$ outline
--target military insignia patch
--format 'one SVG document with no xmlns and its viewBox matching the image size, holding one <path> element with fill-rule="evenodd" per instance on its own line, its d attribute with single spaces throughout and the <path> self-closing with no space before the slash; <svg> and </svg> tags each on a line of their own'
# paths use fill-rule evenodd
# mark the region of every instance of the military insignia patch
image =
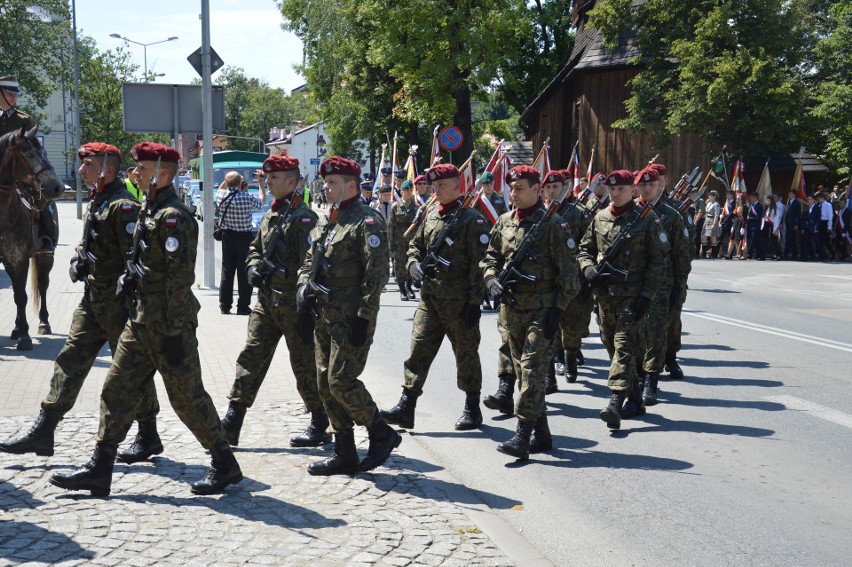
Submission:
<svg viewBox="0 0 852 567">
<path fill-rule="evenodd" d="M 576 243 L 574 239 L 573 238 L 569 238 L 567 241 L 567 247 L 572 250 L 576 247 Z"/>
<path fill-rule="evenodd" d="M 165 225 L 170 228 L 172 228 L 176 227 L 177 223 L 177 219 L 173 217 L 172 217 L 165 219 Z"/>
<path fill-rule="evenodd" d="M 371 217 L 367 217 L 365 220 L 365 224 L 369 226 L 376 224 L 376 220 L 375 219 Z"/>
<path fill-rule="evenodd" d="M 179 242 L 177 238 L 173 237 L 168 237 L 165 242 L 165 249 L 169 252 L 175 252 L 179 247 Z"/>
<path fill-rule="evenodd" d="M 683 234 L 685 238 L 687 238 L 689 237 L 689 233 L 688 229 L 684 228 Z"/>
<path fill-rule="evenodd" d="M 480 226 L 484 225 L 484 220 L 481 219 L 477 219 L 476 222 L 477 225 Z"/>
<path fill-rule="evenodd" d="M 482 245 L 483 244 L 488 244 L 489 240 L 489 236 L 485 234 L 481 234 L 479 239 Z"/>
<path fill-rule="evenodd" d="M 302 217 L 301 221 L 303 225 L 304 224 L 311 224 L 311 222 L 312 222 L 310 217 Z"/>
<path fill-rule="evenodd" d="M 325 165 L 325 169 L 326 173 L 330 173 L 332 171 L 333 167 L 334 166 L 330 163 L 326 163 Z"/>
<path fill-rule="evenodd" d="M 667 243 L 668 241 L 667 235 L 664 233 L 660 233 L 659 238 L 662 243 Z"/>
<path fill-rule="evenodd" d="M 133 211 L 134 208 L 132 204 L 128 203 L 124 203 L 121 207 L 122 212 L 129 212 Z"/>
<path fill-rule="evenodd" d="M 566 222 L 562 222 L 560 225 L 560 226 L 563 230 L 567 230 L 568 228 L 568 224 Z"/>
<path fill-rule="evenodd" d="M 125 229 L 127 233 L 132 235 L 134 232 L 135 227 L 135 223 L 133 222 L 129 222 L 128 224 L 127 222 Z"/>
<path fill-rule="evenodd" d="M 309 246 L 311 246 L 313 241 L 311 235 L 308 235 L 307 238 L 307 242 Z"/>
<path fill-rule="evenodd" d="M 381 245 L 381 240 L 379 236 L 377 235 L 370 235 L 368 239 L 368 245 L 372 248 L 377 248 Z"/>
<path fill-rule="evenodd" d="M 610 180 L 610 184 L 615 185 L 617 180 L 615 176 L 611 176 L 609 182 Z"/>
<path fill-rule="evenodd" d="M 694 224 L 693 218 L 692 216 L 688 216 L 687 219 L 689 224 Z"/>
</svg>

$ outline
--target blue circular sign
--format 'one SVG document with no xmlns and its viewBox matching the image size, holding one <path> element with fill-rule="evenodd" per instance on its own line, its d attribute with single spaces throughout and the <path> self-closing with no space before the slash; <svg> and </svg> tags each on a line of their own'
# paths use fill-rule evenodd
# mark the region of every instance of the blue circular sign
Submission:
<svg viewBox="0 0 852 567">
<path fill-rule="evenodd" d="M 459 149 L 461 146 L 464 139 L 463 135 L 459 128 L 452 126 L 445 126 L 439 133 L 438 141 L 440 146 L 445 150 L 451 152 Z"/>
</svg>

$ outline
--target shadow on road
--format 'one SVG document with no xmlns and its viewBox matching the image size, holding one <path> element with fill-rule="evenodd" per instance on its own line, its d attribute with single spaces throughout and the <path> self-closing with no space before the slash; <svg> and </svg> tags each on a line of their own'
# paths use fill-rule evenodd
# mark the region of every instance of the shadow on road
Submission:
<svg viewBox="0 0 852 567">
<path fill-rule="evenodd" d="M 764 361 L 750 360 L 707 360 L 696 358 L 679 358 L 681 366 L 696 367 L 725 367 L 748 368 L 764 369 L 770 367 L 769 363 Z"/>
<path fill-rule="evenodd" d="M 29 351 L 18 351 L 16 348 L 16 341 L 12 341 L 7 334 L 0 339 L 0 360 L 26 359 L 43 360 L 53 361 L 66 341 L 67 335 L 53 335 L 43 336 L 32 334 L 37 327 L 31 325 L 30 330 L 30 335 L 33 340 L 33 349 Z"/>
<path fill-rule="evenodd" d="M 661 415 L 649 413 L 636 419 L 622 421 L 621 430 L 612 433 L 618 436 L 626 436 L 633 433 L 658 432 L 674 431 L 716 435 L 728 435 L 748 437 L 769 437 L 776 433 L 772 430 L 738 425 L 679 420 L 671 420 Z"/>
<path fill-rule="evenodd" d="M 728 345 L 714 344 L 683 344 L 681 348 L 684 350 L 716 350 L 728 352 L 736 350 L 736 349 Z"/>
<path fill-rule="evenodd" d="M 716 407 L 723 408 L 754 409 L 764 411 L 781 411 L 787 408 L 783 404 L 765 401 L 743 400 L 734 400 L 703 398 L 693 398 L 685 397 L 681 394 L 677 392 L 673 392 L 660 389 L 658 392 L 658 397 L 662 402 L 686 406 L 697 407 Z"/>
</svg>

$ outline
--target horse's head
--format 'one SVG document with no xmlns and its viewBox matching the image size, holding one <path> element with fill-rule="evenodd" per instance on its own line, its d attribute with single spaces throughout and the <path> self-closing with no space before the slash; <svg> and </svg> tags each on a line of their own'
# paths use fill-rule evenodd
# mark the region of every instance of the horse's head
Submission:
<svg viewBox="0 0 852 567">
<path fill-rule="evenodd" d="M 25 185 L 41 190 L 44 197 L 51 200 L 55 200 L 61 196 L 64 190 L 64 186 L 47 158 L 46 152 L 36 136 L 37 127 L 27 131 L 23 127 L 14 133 L 14 139 L 7 151 L 13 152 L 13 169 L 15 180 Z"/>
</svg>

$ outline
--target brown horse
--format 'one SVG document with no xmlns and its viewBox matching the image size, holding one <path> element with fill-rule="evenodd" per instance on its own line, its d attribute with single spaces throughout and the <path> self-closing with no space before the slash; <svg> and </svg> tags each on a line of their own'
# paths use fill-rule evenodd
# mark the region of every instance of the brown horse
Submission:
<svg viewBox="0 0 852 567">
<path fill-rule="evenodd" d="M 15 325 L 11 338 L 17 341 L 17 350 L 31 350 L 32 346 L 26 314 L 27 295 L 26 288 L 28 265 L 32 257 L 33 290 L 39 289 L 34 301 L 42 317 L 40 328 L 42 332 L 50 332 L 45 299 L 49 270 L 53 263 L 53 254 L 36 254 L 34 224 L 37 211 L 34 204 L 40 197 L 52 201 L 60 196 L 65 188 L 47 159 L 46 153 L 36 136 L 36 128 L 28 131 L 22 128 L 0 137 L 0 258 L 12 282 L 14 300 L 17 310 Z"/>
</svg>

